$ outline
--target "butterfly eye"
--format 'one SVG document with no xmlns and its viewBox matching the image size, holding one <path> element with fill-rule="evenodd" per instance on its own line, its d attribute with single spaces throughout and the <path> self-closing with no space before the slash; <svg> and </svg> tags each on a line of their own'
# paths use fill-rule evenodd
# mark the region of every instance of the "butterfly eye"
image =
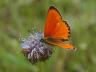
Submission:
<svg viewBox="0 0 96 72">
<path fill-rule="evenodd" d="M 40 42 L 44 43 L 46 41 L 44 39 L 40 39 Z"/>
</svg>

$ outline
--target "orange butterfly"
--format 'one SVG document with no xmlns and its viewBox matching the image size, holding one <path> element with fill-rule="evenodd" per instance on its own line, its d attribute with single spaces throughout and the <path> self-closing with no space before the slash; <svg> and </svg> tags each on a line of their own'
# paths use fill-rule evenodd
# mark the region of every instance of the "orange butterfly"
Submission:
<svg viewBox="0 0 96 72">
<path fill-rule="evenodd" d="M 69 41 L 70 35 L 70 28 L 66 21 L 63 21 L 61 16 L 59 12 L 54 6 L 50 6 L 49 11 L 48 9 L 48 14 L 46 20 L 44 32 L 44 39 L 47 43 L 58 46 L 62 48 L 70 49 L 74 49 L 74 46 L 72 44 L 68 43 L 64 43 L 64 42 Z"/>
</svg>

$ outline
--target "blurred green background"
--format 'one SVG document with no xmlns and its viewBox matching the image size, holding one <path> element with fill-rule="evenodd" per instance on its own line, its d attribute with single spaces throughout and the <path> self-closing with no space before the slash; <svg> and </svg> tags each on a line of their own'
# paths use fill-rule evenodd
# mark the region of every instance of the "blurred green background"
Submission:
<svg viewBox="0 0 96 72">
<path fill-rule="evenodd" d="M 96 72 L 96 0 L 0 0 L 0 72 Z M 43 33 L 43 29 L 48 9 L 50 5 L 54 5 L 60 12 L 64 20 L 66 20 L 69 24 L 71 28 L 71 38 L 72 42 L 75 46 L 77 48 L 77 52 L 67 51 L 64 49 L 55 47 L 53 55 L 50 58 L 50 59 L 44 62 L 38 62 L 37 64 L 33 65 L 28 62 L 23 56 L 21 52 L 20 54 L 21 49 L 20 48 L 20 40 L 19 42 L 20 33 L 24 36 L 28 35 L 30 33 L 27 31 L 31 31 L 33 25 L 38 28 L 39 27 L 42 31 Z"/>
</svg>

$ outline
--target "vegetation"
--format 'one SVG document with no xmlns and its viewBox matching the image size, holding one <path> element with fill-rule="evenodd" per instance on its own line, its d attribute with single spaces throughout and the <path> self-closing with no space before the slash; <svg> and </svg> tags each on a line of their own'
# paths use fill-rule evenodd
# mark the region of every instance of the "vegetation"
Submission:
<svg viewBox="0 0 96 72">
<path fill-rule="evenodd" d="M 96 72 L 96 0 L 0 0 L 0 72 Z M 20 39 L 20 33 L 22 36 L 26 36 L 29 34 L 33 27 L 37 27 L 36 28 L 37 31 L 39 27 L 43 33 L 43 28 L 44 26 L 48 8 L 52 5 L 54 5 L 60 12 L 63 18 L 63 19 L 67 21 L 71 28 L 71 40 L 74 45 L 77 49 L 75 52 L 65 50 L 65 49 L 54 47 L 54 52 L 52 56 L 47 61 L 43 62 L 38 62 L 38 63 L 34 65 L 29 63 L 25 58 L 20 51 L 21 51 L 19 37 Z"/>
</svg>

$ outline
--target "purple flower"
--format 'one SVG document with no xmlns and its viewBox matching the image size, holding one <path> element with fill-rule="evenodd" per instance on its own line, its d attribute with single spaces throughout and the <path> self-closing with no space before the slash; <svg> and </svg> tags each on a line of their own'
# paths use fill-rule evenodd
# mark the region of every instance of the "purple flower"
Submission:
<svg viewBox="0 0 96 72">
<path fill-rule="evenodd" d="M 21 45 L 22 51 L 23 53 L 26 57 L 31 63 L 35 63 L 39 61 L 44 61 L 49 58 L 52 54 L 52 50 L 51 46 L 42 41 L 40 41 L 44 38 L 42 33 L 38 32 L 35 33 L 31 34 L 30 34 L 27 39 L 23 40 L 25 41 L 22 41 Z"/>
</svg>

